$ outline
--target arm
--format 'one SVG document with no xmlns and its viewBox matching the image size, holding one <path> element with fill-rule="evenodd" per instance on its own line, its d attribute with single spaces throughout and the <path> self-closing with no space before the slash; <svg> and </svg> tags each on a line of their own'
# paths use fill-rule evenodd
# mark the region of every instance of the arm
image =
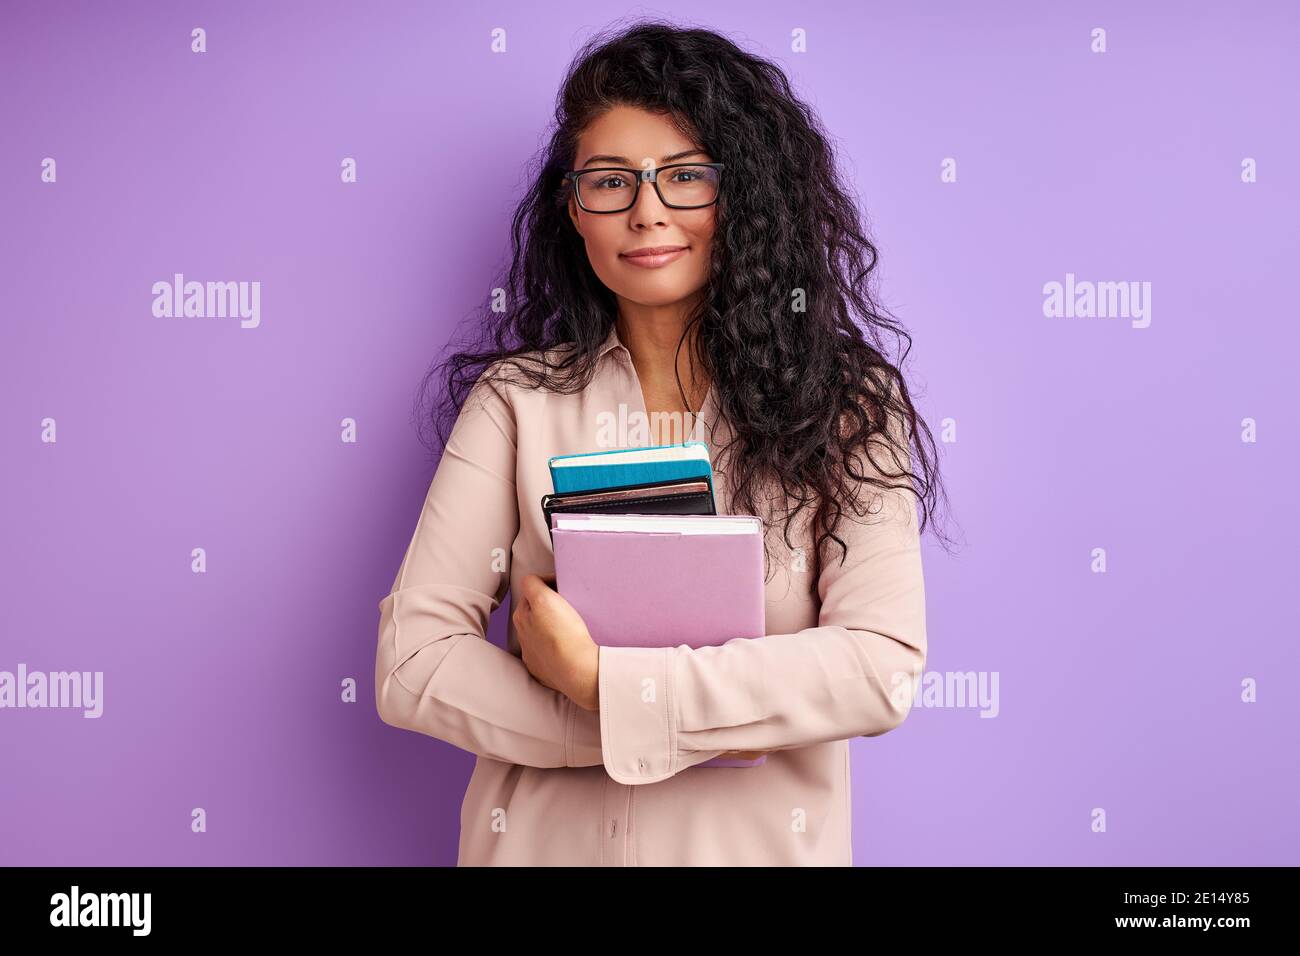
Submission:
<svg viewBox="0 0 1300 956">
<path fill-rule="evenodd" d="M 392 589 L 381 602 L 375 679 L 377 711 L 386 724 L 440 738 L 462 749 L 497 760 L 538 767 L 588 766 L 601 764 L 598 715 L 575 705 L 568 697 L 536 681 L 519 658 L 485 639 L 488 620 L 509 589 L 509 560 L 519 521 L 515 485 L 516 425 L 512 409 L 498 387 L 483 376 L 470 393 L 450 435 Z"/>
<path fill-rule="evenodd" d="M 818 625 L 795 633 L 732 640 L 720 646 L 640 648 L 600 647 L 599 706 L 604 764 L 611 777 L 624 784 L 655 783 L 725 751 L 780 750 L 858 736 L 878 736 L 898 726 L 911 708 L 911 694 L 897 691 L 895 674 L 907 674 L 907 691 L 924 666 L 926 651 L 924 592 L 915 497 L 911 491 L 881 492 L 880 513 L 861 518 L 847 509 L 837 531 L 850 549 L 842 565 L 835 547 L 817 581 L 821 605 Z M 878 491 L 864 485 L 864 499 Z"/>
</svg>

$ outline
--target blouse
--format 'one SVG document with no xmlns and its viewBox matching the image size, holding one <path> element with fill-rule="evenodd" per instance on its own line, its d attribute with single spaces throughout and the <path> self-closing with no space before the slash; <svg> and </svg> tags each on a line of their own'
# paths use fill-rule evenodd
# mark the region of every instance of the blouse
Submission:
<svg viewBox="0 0 1300 956">
<path fill-rule="evenodd" d="M 478 756 L 461 807 L 458 865 L 674 866 L 679 865 L 851 865 L 850 739 L 879 736 L 898 726 L 907 714 L 926 658 L 924 590 L 914 492 L 875 493 L 873 521 L 859 519 L 847 507 L 836 531 L 849 549 L 843 561 L 833 543 L 815 580 L 810 572 L 808 523 L 796 520 L 788 547 L 779 521 L 767 523 L 766 635 L 710 646 L 598 647 L 598 710 L 589 710 L 535 679 L 524 664 L 512 622 L 503 648 L 486 638 L 489 617 L 526 574 L 554 576 L 553 552 L 540 501 L 551 489 L 549 456 L 622 447 L 617 431 L 649 419 L 631 355 L 611 327 L 588 386 L 568 396 L 480 375 L 454 423 L 390 592 L 380 601 L 375 683 L 377 712 L 384 723 L 443 740 Z M 731 435 L 712 388 L 698 416 L 707 429 L 682 438 L 707 441 L 712 457 Z M 768 751 L 766 760 L 756 766 L 697 766 L 729 751 Z M 714 458 L 714 488 L 718 514 L 729 513 L 731 485 L 724 466 Z"/>
</svg>

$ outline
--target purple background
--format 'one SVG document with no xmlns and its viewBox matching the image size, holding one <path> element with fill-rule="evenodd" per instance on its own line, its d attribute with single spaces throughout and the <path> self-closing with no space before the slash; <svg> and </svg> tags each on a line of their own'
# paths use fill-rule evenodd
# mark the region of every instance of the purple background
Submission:
<svg viewBox="0 0 1300 956">
<path fill-rule="evenodd" d="M 0 14 L 0 182 L 4 307 L 0 360 L 3 536 L 0 670 L 104 670 L 105 716 L 87 721 L 78 710 L 0 710 L 0 861 L 12 864 L 453 864 L 470 753 L 381 723 L 372 703 L 379 600 L 389 589 L 433 471 L 409 418 L 416 385 L 457 324 L 485 299 L 506 250 L 507 217 L 552 114 L 555 89 L 573 51 L 602 21 L 590 4 L 10 2 Z M 930 671 L 998 671 L 1001 713 L 918 708 L 895 733 L 853 742 L 856 864 L 1294 864 L 1300 861 L 1296 588 L 1298 150 L 1300 16 L 1294 4 L 774 3 L 745 1 L 600 10 L 689 16 L 780 62 L 834 135 L 881 249 L 885 301 L 915 335 L 911 365 L 926 421 L 957 420 L 958 441 L 941 446 L 962 552 L 954 558 L 926 543 Z M 151 284 L 178 272 L 197 280 L 261 281 L 263 321 L 153 318 Z M 1152 321 L 1044 318 L 1042 286 L 1070 272 L 1082 279 L 1152 282 Z M 359 183 L 339 183 L 342 157 L 358 159 Z M 190 53 L 191 27 L 208 29 L 208 53 Z M 58 419 L 58 444 L 38 440 L 43 417 Z M 493 27 L 507 28 L 508 53 L 488 52 Z M 1107 28 L 1109 53 L 1089 52 L 1094 26 Z M 959 182 L 939 182 L 943 157 L 958 159 Z M 1108 573 L 1090 572 L 1091 548 L 1107 548 Z M 190 832 L 190 808 L 206 808 L 208 833 Z M 1258 160 L 1259 182 L 1240 182 L 1242 157 Z M 190 572 L 192 547 L 207 549 L 208 573 Z M 808 53 L 789 52 L 793 28 L 808 30 Z M 1239 701 L 1244 677 L 1259 681 L 1258 703 Z M 357 419 L 359 442 L 340 442 L 342 418 Z M 45 156 L 58 160 L 57 185 L 38 178 Z M 1258 420 L 1258 443 L 1240 441 L 1242 418 Z M 343 678 L 357 679 L 358 703 L 339 701 Z M 1090 831 L 1091 808 L 1107 810 L 1107 833 Z"/>
</svg>

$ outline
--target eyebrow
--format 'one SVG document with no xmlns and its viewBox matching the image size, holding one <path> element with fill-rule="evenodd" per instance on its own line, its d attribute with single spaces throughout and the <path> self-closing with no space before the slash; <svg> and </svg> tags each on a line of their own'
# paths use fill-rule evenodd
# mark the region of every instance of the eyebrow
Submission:
<svg viewBox="0 0 1300 956">
<path fill-rule="evenodd" d="M 590 157 L 583 163 L 581 169 L 594 163 L 615 164 L 631 167 L 632 161 L 626 157 L 612 155 L 598 154 Z M 707 151 L 700 149 L 692 149 L 662 157 L 660 165 L 665 165 L 693 155 L 708 155 Z"/>
</svg>

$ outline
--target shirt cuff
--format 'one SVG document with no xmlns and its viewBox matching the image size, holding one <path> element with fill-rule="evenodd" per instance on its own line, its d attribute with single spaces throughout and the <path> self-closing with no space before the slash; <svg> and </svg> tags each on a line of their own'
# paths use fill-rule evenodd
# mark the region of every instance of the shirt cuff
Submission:
<svg viewBox="0 0 1300 956">
<path fill-rule="evenodd" d="M 694 751 L 683 753 L 678 750 L 678 713 L 673 680 L 674 648 L 613 647 L 600 645 L 598 668 L 600 739 L 604 766 L 610 777 L 622 784 L 646 784 L 664 780 L 687 768 L 716 756 L 723 751 Z"/>
<path fill-rule="evenodd" d="M 566 695 L 565 744 L 564 758 L 566 767 L 587 767 L 601 765 L 603 761 L 600 727 L 600 713 L 581 707 Z"/>
</svg>

